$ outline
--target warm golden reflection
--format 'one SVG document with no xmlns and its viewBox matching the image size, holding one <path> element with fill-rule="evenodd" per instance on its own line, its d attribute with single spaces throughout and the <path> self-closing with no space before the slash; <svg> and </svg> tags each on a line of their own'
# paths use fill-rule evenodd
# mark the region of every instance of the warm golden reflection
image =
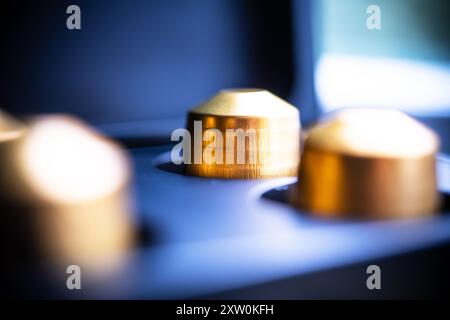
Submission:
<svg viewBox="0 0 450 320">
<path fill-rule="evenodd" d="M 0 143 L 9 140 L 17 138 L 22 134 L 25 129 L 25 127 L 23 123 L 4 112 L 0 109 Z"/>
<path fill-rule="evenodd" d="M 437 137 L 430 129 L 408 116 L 398 111 L 366 108 L 344 109 L 328 114 L 316 125 L 308 131 L 302 156 L 297 189 L 293 201 L 302 208 L 311 211 L 316 215 L 333 217 L 340 216 L 352 216 L 378 218 L 407 217 L 433 214 L 438 205 L 435 169 L 435 155 L 438 150 L 439 144 Z"/>
<path fill-rule="evenodd" d="M 190 111 L 188 115 L 187 127 L 192 137 L 192 154 L 191 163 L 186 164 L 186 174 L 207 177 L 253 179 L 266 178 L 295 175 L 300 153 L 299 139 L 300 131 L 299 113 L 296 108 L 268 91 L 259 89 L 235 89 L 222 91 L 211 99 Z M 201 125 L 196 129 L 196 123 Z"/>
<path fill-rule="evenodd" d="M 79 120 L 66 116 L 46 116 L 36 118 L 29 123 L 26 132 L 18 138 L 1 144 L 0 157 L 3 172 L 1 182 L 2 218 L 7 222 L 2 228 L 13 230 L 10 235 L 12 239 L 26 243 L 33 247 L 33 255 L 39 258 L 47 258 L 53 261 L 88 266 L 117 262 L 124 251 L 132 242 L 130 207 L 128 196 L 128 183 L 130 172 L 127 158 L 117 145 L 93 131 Z"/>
</svg>

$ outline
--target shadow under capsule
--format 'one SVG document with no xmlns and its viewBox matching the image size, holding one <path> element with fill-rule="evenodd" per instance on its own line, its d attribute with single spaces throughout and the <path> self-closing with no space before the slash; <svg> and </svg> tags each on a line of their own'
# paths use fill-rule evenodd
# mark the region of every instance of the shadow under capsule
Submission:
<svg viewBox="0 0 450 320">
<path fill-rule="evenodd" d="M 295 189 L 297 183 L 293 183 L 273 188 L 265 192 L 261 196 L 261 198 L 280 203 L 287 205 L 292 205 L 292 193 Z M 439 191 L 440 201 L 440 207 L 436 213 L 439 214 L 450 214 L 450 193 L 443 191 Z M 299 214 L 304 214 L 304 211 L 299 211 Z"/>
</svg>

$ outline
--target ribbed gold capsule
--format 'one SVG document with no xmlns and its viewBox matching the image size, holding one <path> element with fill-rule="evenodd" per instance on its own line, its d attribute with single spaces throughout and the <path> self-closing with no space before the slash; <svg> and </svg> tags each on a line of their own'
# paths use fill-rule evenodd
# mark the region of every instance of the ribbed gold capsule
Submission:
<svg viewBox="0 0 450 320">
<path fill-rule="evenodd" d="M 294 201 L 300 208 L 310 211 L 316 215 L 327 217 L 337 217 L 346 216 L 376 218 L 389 218 L 423 216 L 432 214 L 438 208 L 438 196 L 435 169 L 435 155 L 439 147 L 438 138 L 430 129 L 400 111 L 368 108 L 354 108 L 333 112 L 327 115 L 307 133 L 302 156 L 298 183 Z"/>
<path fill-rule="evenodd" d="M 186 174 L 197 176 L 219 178 L 256 179 L 296 175 L 300 152 L 299 140 L 300 132 L 300 122 L 298 109 L 266 90 L 258 89 L 234 89 L 220 91 L 216 96 L 188 112 L 187 123 L 187 128 L 192 137 L 192 150 L 191 163 L 186 164 Z"/>
</svg>

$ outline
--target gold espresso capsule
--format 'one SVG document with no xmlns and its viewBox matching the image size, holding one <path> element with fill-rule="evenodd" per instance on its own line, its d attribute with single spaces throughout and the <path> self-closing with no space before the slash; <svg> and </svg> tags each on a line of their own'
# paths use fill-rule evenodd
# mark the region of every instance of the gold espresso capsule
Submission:
<svg viewBox="0 0 450 320">
<path fill-rule="evenodd" d="M 4 112 L 0 109 L 0 143 L 10 140 L 14 139 L 20 136 L 25 128 L 25 126 L 23 123 Z"/>
<path fill-rule="evenodd" d="M 435 155 L 439 147 L 438 138 L 430 129 L 400 111 L 370 108 L 354 108 L 333 112 L 327 115 L 307 133 L 299 171 L 299 179 L 295 194 L 296 205 L 319 216 L 330 217 L 348 216 L 374 218 L 389 218 L 423 216 L 432 214 L 438 208 L 438 196 L 435 171 Z"/>
<path fill-rule="evenodd" d="M 298 109 L 266 90 L 258 89 L 233 89 L 222 91 L 211 99 L 193 109 L 188 113 L 187 128 L 192 138 L 190 162 L 186 164 L 186 173 L 190 175 L 219 178 L 256 179 L 296 175 L 300 152 L 299 140 L 300 132 L 300 122 Z"/>
<path fill-rule="evenodd" d="M 23 255 L 27 252 L 26 260 L 33 261 L 42 259 L 58 263 L 80 265 L 94 267 L 99 263 L 110 266 L 119 261 L 122 253 L 132 244 L 132 227 L 128 195 L 129 165 L 125 154 L 116 144 L 90 129 L 87 125 L 72 117 L 66 116 L 45 116 L 33 119 L 13 138 L 0 142 L 0 195 L 1 229 L 2 237 L 6 238 L 3 255 L 10 260 L 22 260 L 17 255 Z"/>
</svg>

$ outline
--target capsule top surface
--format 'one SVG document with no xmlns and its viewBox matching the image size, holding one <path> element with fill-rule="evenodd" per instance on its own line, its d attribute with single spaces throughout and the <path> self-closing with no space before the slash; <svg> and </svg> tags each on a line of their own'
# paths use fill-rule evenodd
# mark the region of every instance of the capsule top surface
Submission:
<svg viewBox="0 0 450 320">
<path fill-rule="evenodd" d="M 307 146 L 326 152 L 365 157 L 385 157 L 389 158 L 418 157 L 429 155 L 438 151 L 439 141 L 436 134 L 431 130 L 411 117 L 397 110 L 369 108 L 348 108 L 336 111 L 329 114 L 307 133 Z"/>
<path fill-rule="evenodd" d="M 191 110 L 191 112 L 199 114 L 218 116 L 256 117 L 259 118 L 273 118 L 298 116 L 299 112 L 297 108 L 268 91 L 263 89 L 227 89 L 221 91 L 214 97 Z"/>
<path fill-rule="evenodd" d="M 80 203 L 94 200 L 111 194 L 123 187 L 128 179 L 128 166 L 126 157 L 117 145 L 95 132 L 82 122 L 69 116 L 59 115 L 37 117 L 32 120 L 17 154 L 23 178 L 32 190 L 51 203 L 64 204 Z"/>
</svg>

